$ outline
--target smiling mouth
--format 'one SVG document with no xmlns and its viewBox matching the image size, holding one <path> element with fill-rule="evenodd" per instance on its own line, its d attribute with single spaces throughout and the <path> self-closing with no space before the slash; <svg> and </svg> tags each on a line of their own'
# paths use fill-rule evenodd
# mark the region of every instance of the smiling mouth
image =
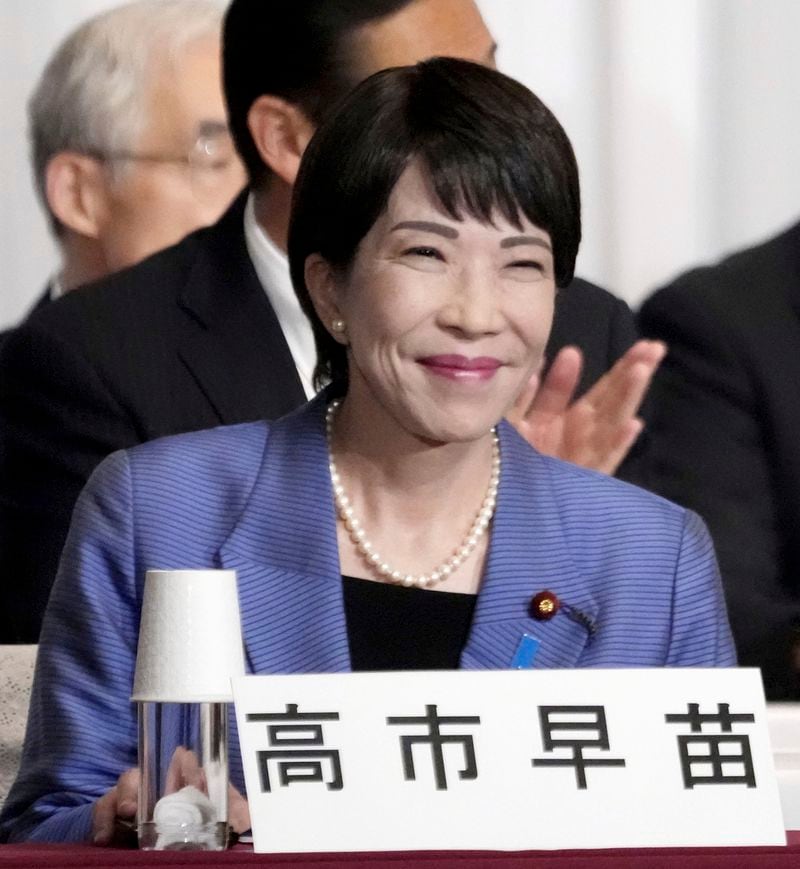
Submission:
<svg viewBox="0 0 800 869">
<path fill-rule="evenodd" d="M 454 354 L 444 354 L 421 358 L 417 361 L 435 375 L 453 380 L 464 381 L 482 381 L 491 379 L 502 365 L 501 361 L 492 357 L 475 357 L 471 358 Z"/>
</svg>

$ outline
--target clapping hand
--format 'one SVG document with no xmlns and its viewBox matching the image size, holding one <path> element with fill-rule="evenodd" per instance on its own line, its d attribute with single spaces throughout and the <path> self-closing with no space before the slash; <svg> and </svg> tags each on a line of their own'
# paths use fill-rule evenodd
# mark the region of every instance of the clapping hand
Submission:
<svg viewBox="0 0 800 869">
<path fill-rule="evenodd" d="M 529 443 L 542 453 L 609 474 L 614 474 L 645 425 L 637 413 L 654 374 L 666 353 L 666 347 L 662 342 L 639 340 L 580 398 L 572 400 L 581 373 L 582 357 L 580 350 L 574 347 L 565 347 L 558 353 L 545 377 L 534 375 L 523 390 L 508 415 L 509 420 Z"/>
</svg>

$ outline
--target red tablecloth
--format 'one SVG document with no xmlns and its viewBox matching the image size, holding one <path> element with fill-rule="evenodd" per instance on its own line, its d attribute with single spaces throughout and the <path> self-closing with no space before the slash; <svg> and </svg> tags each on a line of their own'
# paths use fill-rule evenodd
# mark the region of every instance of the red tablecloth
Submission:
<svg viewBox="0 0 800 869">
<path fill-rule="evenodd" d="M 789 843 L 786 847 L 749 848 L 651 849 L 625 849 L 561 851 L 500 852 L 400 852 L 300 855 L 273 855 L 255 854 L 243 845 L 223 853 L 193 852 L 147 852 L 68 845 L 0 845 L 0 869 L 74 869 L 79 866 L 112 869 L 119 867 L 185 867 L 212 866 L 228 869 L 260 867 L 267 869 L 408 869 L 543 869 L 668 869 L 779 869 L 798 869 L 800 865 L 800 833 L 788 833 Z"/>
</svg>

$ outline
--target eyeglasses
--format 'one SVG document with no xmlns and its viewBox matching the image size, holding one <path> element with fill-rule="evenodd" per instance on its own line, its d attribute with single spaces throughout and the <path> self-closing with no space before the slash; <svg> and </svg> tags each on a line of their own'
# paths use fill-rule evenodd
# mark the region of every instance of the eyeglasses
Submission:
<svg viewBox="0 0 800 869">
<path fill-rule="evenodd" d="M 119 150 L 90 154 L 96 159 L 106 162 L 139 162 L 157 164 L 172 164 L 186 166 L 189 172 L 193 190 L 199 198 L 204 198 L 216 195 L 223 186 L 234 185 L 243 186 L 245 179 L 244 170 L 235 148 L 232 137 L 227 129 L 217 124 L 209 124 L 210 129 L 203 130 L 185 155 L 175 155 Z"/>
</svg>

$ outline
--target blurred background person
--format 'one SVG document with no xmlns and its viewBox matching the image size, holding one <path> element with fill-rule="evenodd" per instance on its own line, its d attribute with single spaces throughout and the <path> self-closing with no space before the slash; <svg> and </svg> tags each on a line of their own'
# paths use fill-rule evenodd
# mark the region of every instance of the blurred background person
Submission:
<svg viewBox="0 0 800 869">
<path fill-rule="evenodd" d="M 800 700 L 800 223 L 768 241 L 734 255 L 716 265 L 692 270 L 654 294 L 642 307 L 640 320 L 643 332 L 668 342 L 669 352 L 653 384 L 649 409 L 649 443 L 641 458 L 644 467 L 635 480 L 701 514 L 709 526 L 717 551 L 740 664 L 761 667 L 768 700 Z"/>
<path fill-rule="evenodd" d="M 234 0 L 227 13 L 224 36 L 224 89 L 232 132 L 251 184 L 216 224 L 189 235 L 180 243 L 36 313 L 5 342 L 0 365 L 0 640 L 35 642 L 76 496 L 98 462 L 111 452 L 163 435 L 283 415 L 315 394 L 312 376 L 317 357 L 311 327 L 292 290 L 285 249 L 292 190 L 303 152 L 315 128 L 360 79 L 386 66 L 445 54 L 493 66 L 496 46 L 473 0 L 270 0 Z M 541 390 L 526 392 L 514 416 L 531 441 L 545 445 L 547 451 L 606 470 L 615 468 L 640 430 L 635 411 L 662 350 L 656 345 L 634 345 L 635 328 L 629 307 L 606 291 L 577 278 L 559 300 L 547 353 L 555 361 Z M 575 388 L 587 394 L 570 405 Z"/>
<path fill-rule="evenodd" d="M 126 267 L 175 242 L 196 228 L 215 222 L 244 184 L 246 177 L 228 131 L 221 86 L 220 34 L 222 11 L 212 0 L 135 0 L 89 19 L 63 41 L 47 64 L 28 104 L 32 168 L 36 190 L 60 249 L 61 262 L 38 304 L 43 304 L 65 292 Z"/>
</svg>

